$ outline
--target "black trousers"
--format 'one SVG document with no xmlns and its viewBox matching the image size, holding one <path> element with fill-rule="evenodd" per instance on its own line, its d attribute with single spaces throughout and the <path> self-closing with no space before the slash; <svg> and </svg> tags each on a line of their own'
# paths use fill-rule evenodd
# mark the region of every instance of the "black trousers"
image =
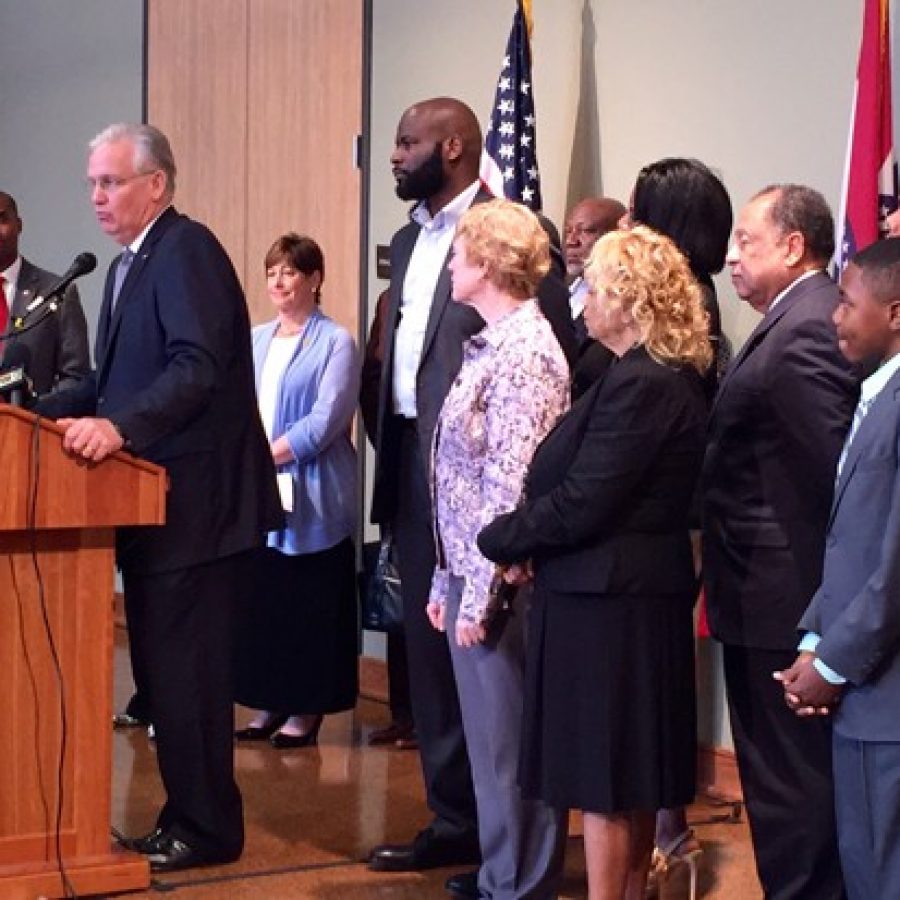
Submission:
<svg viewBox="0 0 900 900">
<path fill-rule="evenodd" d="M 798 718 L 784 703 L 782 686 L 772 678 L 772 672 L 789 667 L 796 657 L 796 651 L 767 650 L 724 645 L 724 668 L 732 730 L 759 878 L 767 900 L 843 900 L 845 893 L 839 860 L 834 812 L 831 730 L 827 720 Z"/>
<path fill-rule="evenodd" d="M 388 632 L 386 640 L 387 648 L 387 663 L 389 702 L 392 721 L 399 724 L 409 724 L 413 722 L 410 694 L 409 674 L 405 634 L 401 631 Z"/>
<path fill-rule="evenodd" d="M 233 661 L 237 599 L 247 584 L 249 554 L 241 554 L 192 567 L 156 574 L 123 572 L 125 605 L 133 665 L 156 732 L 158 766 L 167 798 L 156 824 L 199 850 L 231 855 L 241 852 L 244 839 L 242 801 L 234 776 L 233 735 Z"/>
<path fill-rule="evenodd" d="M 446 636 L 433 628 L 425 613 L 435 561 L 430 499 L 424 462 L 421 458 L 415 427 L 411 423 L 402 430 L 397 511 L 393 525 L 402 589 L 405 631 L 412 709 L 419 745 L 428 805 L 436 817 L 431 827 L 439 835 L 452 840 L 475 841 L 477 837 L 477 813 L 455 679 Z"/>
</svg>

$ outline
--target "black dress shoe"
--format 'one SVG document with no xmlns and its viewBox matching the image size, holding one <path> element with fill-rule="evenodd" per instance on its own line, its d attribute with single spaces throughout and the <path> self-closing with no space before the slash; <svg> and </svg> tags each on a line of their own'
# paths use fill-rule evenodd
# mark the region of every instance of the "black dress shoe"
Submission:
<svg viewBox="0 0 900 900">
<path fill-rule="evenodd" d="M 240 852 L 231 854 L 204 852 L 167 833 L 158 840 L 156 848 L 146 854 L 149 862 L 151 871 L 155 873 L 173 872 L 196 867 L 217 865 L 233 862 L 240 856 Z"/>
<path fill-rule="evenodd" d="M 368 745 L 373 746 L 388 744 L 394 744 L 401 740 L 405 740 L 415 736 L 415 731 L 412 722 L 401 722 L 393 721 L 388 726 L 372 731 L 368 737 Z"/>
<path fill-rule="evenodd" d="M 269 739 L 274 734 L 284 725 L 288 718 L 288 715 L 275 715 L 263 726 L 248 725 L 247 727 L 234 731 L 234 737 L 240 741 L 261 741 Z"/>
<path fill-rule="evenodd" d="M 480 853 L 476 839 L 453 839 L 436 836 L 431 829 L 426 829 L 419 833 L 411 844 L 399 845 L 381 845 L 374 848 L 370 856 L 369 868 L 376 871 L 410 871 L 434 868 L 451 865 L 480 864 Z"/>
<path fill-rule="evenodd" d="M 480 897 L 478 886 L 478 870 L 470 872 L 460 873 L 451 876 L 446 880 L 445 885 L 446 890 L 456 897 L 465 898 L 471 898 L 475 900 Z"/>
<path fill-rule="evenodd" d="M 122 837 L 119 841 L 120 845 L 127 850 L 138 853 L 147 854 L 158 848 L 160 840 L 165 832 L 162 828 L 158 827 L 149 833 L 143 836 L 130 838 L 126 837 Z"/>
<path fill-rule="evenodd" d="M 315 725 L 308 731 L 302 734 L 296 735 L 286 734 L 280 731 L 272 735 L 269 740 L 272 745 L 278 749 L 288 749 L 299 748 L 317 745 L 318 735 L 323 720 L 323 716 L 319 716 L 316 721 Z"/>
<path fill-rule="evenodd" d="M 112 718 L 114 728 L 122 728 L 145 727 L 149 724 L 147 720 L 141 718 L 130 714 L 126 711 L 121 713 L 114 714 Z"/>
</svg>

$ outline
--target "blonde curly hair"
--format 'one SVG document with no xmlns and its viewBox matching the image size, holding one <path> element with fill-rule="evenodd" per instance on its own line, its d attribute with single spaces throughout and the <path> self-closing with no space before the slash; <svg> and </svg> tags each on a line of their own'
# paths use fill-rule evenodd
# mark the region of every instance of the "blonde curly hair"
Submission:
<svg viewBox="0 0 900 900">
<path fill-rule="evenodd" d="M 536 215 L 523 205 L 504 199 L 496 199 L 475 204 L 460 217 L 455 237 L 463 241 L 468 261 L 474 265 L 484 267 L 487 279 L 499 289 L 520 300 L 528 299 L 536 295 L 538 285 L 550 268 L 549 240 Z"/>
<path fill-rule="evenodd" d="M 628 230 L 609 232 L 596 242 L 585 267 L 584 275 L 592 292 L 612 308 L 618 308 L 626 319 L 634 323 L 640 336 L 640 342 L 657 362 L 664 364 L 691 365 L 701 373 L 708 370 L 714 355 L 709 340 L 709 317 L 703 306 L 702 295 L 686 259 L 671 240 L 647 227 L 638 225 Z"/>
</svg>

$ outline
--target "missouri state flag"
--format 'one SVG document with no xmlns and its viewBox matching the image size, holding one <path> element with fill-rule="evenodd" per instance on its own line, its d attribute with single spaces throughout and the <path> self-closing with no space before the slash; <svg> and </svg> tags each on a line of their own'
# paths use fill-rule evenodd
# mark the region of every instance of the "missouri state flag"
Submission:
<svg viewBox="0 0 900 900">
<path fill-rule="evenodd" d="M 542 203 L 536 148 L 536 125 L 531 73 L 530 28 L 530 0 L 520 0 L 517 5 L 497 87 L 489 125 L 486 133 L 480 171 L 481 180 L 493 195 L 521 202 L 533 210 L 540 211 Z"/>
<path fill-rule="evenodd" d="M 897 208 L 897 166 L 894 153 L 892 128 L 889 0 L 865 0 L 863 28 L 853 101 L 844 176 L 840 216 L 837 223 L 835 263 L 836 274 L 840 273 L 854 254 L 872 243 L 885 233 L 885 217 Z"/>
</svg>

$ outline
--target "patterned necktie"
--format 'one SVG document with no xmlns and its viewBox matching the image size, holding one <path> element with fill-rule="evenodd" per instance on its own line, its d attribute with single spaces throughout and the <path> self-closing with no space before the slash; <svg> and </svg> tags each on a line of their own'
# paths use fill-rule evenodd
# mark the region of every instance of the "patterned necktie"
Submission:
<svg viewBox="0 0 900 900">
<path fill-rule="evenodd" d="M 134 254 L 129 248 L 125 248 L 119 260 L 115 275 L 112 298 L 111 312 L 115 310 L 116 304 L 123 284 L 133 260 Z"/>
<path fill-rule="evenodd" d="M 874 398 L 864 399 L 860 398 L 856 407 L 850 429 L 847 435 L 838 463 L 836 475 L 836 481 L 839 479 L 848 454 L 849 449 L 854 438 Z"/>
</svg>

